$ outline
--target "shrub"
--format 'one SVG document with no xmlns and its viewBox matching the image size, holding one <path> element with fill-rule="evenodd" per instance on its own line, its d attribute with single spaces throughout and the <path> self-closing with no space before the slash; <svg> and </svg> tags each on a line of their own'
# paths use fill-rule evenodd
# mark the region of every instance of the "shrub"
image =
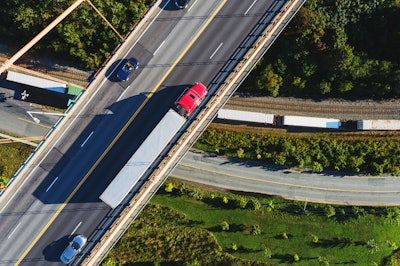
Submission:
<svg viewBox="0 0 400 266">
<path fill-rule="evenodd" d="M 327 218 L 329 218 L 335 215 L 336 213 L 335 208 L 331 205 L 327 205 L 324 209 L 325 214 Z"/>
<path fill-rule="evenodd" d="M 168 182 L 165 187 L 165 192 L 170 193 L 172 193 L 174 187 L 172 183 L 173 182 Z"/>
<path fill-rule="evenodd" d="M 256 224 L 252 225 L 252 227 L 250 233 L 253 235 L 260 235 L 261 233 L 261 229 L 259 225 Z"/>
<path fill-rule="evenodd" d="M 294 254 L 293 258 L 294 262 L 298 262 L 300 259 L 300 258 L 298 254 Z"/>
<path fill-rule="evenodd" d="M 247 203 L 246 208 L 247 208 L 251 210 L 259 210 L 261 208 L 261 204 L 259 200 L 255 199 L 252 199 Z"/>
<path fill-rule="evenodd" d="M 224 231 L 229 231 L 230 227 L 229 223 L 227 221 L 223 221 L 220 225 L 221 230 Z"/>
</svg>

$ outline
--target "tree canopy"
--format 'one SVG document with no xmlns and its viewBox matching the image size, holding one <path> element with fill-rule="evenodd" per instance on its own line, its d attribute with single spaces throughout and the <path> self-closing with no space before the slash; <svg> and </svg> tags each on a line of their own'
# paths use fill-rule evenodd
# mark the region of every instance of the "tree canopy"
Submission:
<svg viewBox="0 0 400 266">
<path fill-rule="evenodd" d="M 66 58 L 71 58 L 85 67 L 91 68 L 98 66 L 109 54 L 120 41 L 118 37 L 106 24 L 92 8 L 87 2 L 84 2 L 32 49 L 35 52 L 51 51 Z M 2 37 L 2 42 L 9 44 L 16 44 L 19 48 L 31 39 L 60 14 L 70 5 L 75 1 L 68 0 L 38 0 L 34 1 L 16 0 L 4 1 L 0 10 L 0 33 Z M 143 13 L 151 0 L 92 0 L 92 2 L 122 35 L 128 32 L 135 22 Z"/>
<path fill-rule="evenodd" d="M 400 49 L 400 0 L 345 0 L 341 1 L 321 0 L 308 0 L 263 59 L 252 74 L 255 78 L 245 83 L 241 90 L 257 91 L 272 96 L 306 96 L 351 97 L 388 98 L 400 96 Z"/>
</svg>

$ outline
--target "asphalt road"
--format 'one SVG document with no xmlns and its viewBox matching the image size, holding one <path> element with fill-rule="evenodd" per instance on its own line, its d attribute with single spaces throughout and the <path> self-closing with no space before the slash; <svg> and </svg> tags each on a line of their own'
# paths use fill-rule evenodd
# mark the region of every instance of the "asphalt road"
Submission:
<svg viewBox="0 0 400 266">
<path fill-rule="evenodd" d="M 27 265 L 49 264 L 60 265 L 59 256 L 72 236 L 79 233 L 88 236 L 90 244 L 95 242 L 99 231 L 105 229 L 104 221 L 112 217 L 112 210 L 97 198 L 112 179 L 187 85 L 200 81 L 208 86 L 216 74 L 267 9 L 274 3 L 272 9 L 276 10 L 284 2 L 260 1 L 251 2 L 236 0 L 226 1 L 191 1 L 190 8 L 183 10 L 175 10 L 172 2 L 163 1 L 159 12 L 146 30 L 113 65 L 107 72 L 106 78 L 95 91 L 90 92 L 90 99 L 85 99 L 85 104 L 79 112 L 70 114 L 68 118 L 73 117 L 75 121 L 69 122 L 66 129 L 54 137 L 50 151 L 35 165 L 28 169 L 29 175 L 26 180 L 7 191 L 8 195 L 2 197 L 0 205 L 0 221 L 2 225 L 0 233 L 0 265 L 22 264 Z M 129 82 L 118 82 L 114 72 L 127 57 L 135 57 L 141 62 L 141 68 L 136 71 Z"/>
<path fill-rule="evenodd" d="M 264 164 L 254 161 L 249 161 L 224 157 L 197 151 L 187 153 L 176 169 L 172 172 L 171 176 L 190 182 L 228 190 L 279 196 L 288 199 L 303 201 L 334 204 L 369 206 L 400 206 L 400 183 L 398 178 L 389 176 L 373 177 L 361 176 L 343 173 L 332 172 L 314 173 L 297 171 Z"/>
</svg>

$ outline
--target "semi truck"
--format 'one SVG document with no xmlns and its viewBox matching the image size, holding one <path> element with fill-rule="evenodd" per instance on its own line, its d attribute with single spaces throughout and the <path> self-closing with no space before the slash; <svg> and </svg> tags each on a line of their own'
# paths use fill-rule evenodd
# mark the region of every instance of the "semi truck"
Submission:
<svg viewBox="0 0 400 266">
<path fill-rule="evenodd" d="M 175 103 L 175 108 L 170 108 L 160 121 L 143 142 L 121 170 L 100 196 L 102 201 L 112 208 L 116 208 L 128 194 L 137 185 L 139 181 L 144 182 L 143 177 L 145 173 L 156 159 L 160 156 L 163 151 L 186 122 L 187 116 L 191 115 L 195 109 L 205 97 L 207 94 L 207 89 L 202 83 L 197 83 L 185 90 Z M 179 114 L 183 112 L 184 116 Z"/>
</svg>

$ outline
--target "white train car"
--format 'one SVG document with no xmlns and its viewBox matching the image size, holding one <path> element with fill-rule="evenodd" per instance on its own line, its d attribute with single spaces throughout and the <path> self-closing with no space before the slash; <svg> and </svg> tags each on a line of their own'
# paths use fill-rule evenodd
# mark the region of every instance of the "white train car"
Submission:
<svg viewBox="0 0 400 266">
<path fill-rule="evenodd" d="M 285 126 L 292 126 L 305 127 L 324 128 L 339 129 L 341 125 L 341 124 L 340 120 L 336 119 L 324 118 L 313 117 L 293 116 L 284 116 L 283 119 L 282 124 Z"/>
<path fill-rule="evenodd" d="M 357 123 L 357 129 L 360 130 L 400 130 L 400 120 L 358 120 Z"/>
<path fill-rule="evenodd" d="M 218 112 L 217 118 L 222 119 L 240 121 L 259 123 L 269 124 L 273 124 L 274 122 L 274 115 L 255 112 L 242 111 L 236 110 L 224 109 L 220 109 Z"/>
</svg>

